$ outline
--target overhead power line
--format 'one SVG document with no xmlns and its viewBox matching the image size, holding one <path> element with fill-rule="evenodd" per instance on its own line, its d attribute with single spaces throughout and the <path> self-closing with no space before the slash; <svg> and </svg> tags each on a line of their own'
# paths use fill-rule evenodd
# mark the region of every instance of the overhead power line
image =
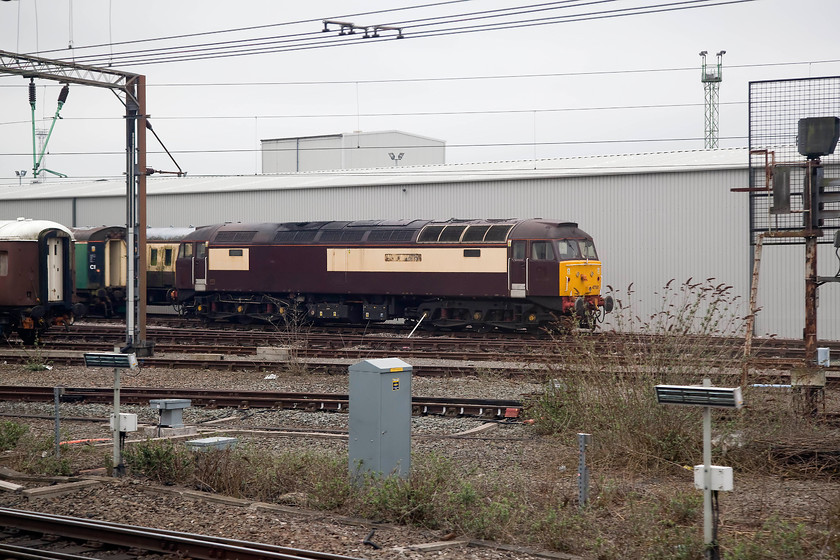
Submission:
<svg viewBox="0 0 840 560">
<path fill-rule="evenodd" d="M 410 20 L 384 22 L 380 25 L 399 26 L 407 39 L 413 39 L 559 24 L 600 19 L 605 19 L 720 6 L 750 2 L 755 0 L 686 0 L 637 5 L 606 10 L 568 12 L 590 6 L 613 3 L 620 0 L 567 0 L 539 4 Z M 367 43 L 376 39 L 364 39 L 361 34 L 339 36 L 324 33 L 320 30 L 293 34 L 162 47 L 139 50 L 135 49 L 109 54 L 79 55 L 81 48 L 74 48 L 74 58 L 77 62 L 94 65 L 113 64 L 127 66 L 191 61 L 326 48 Z M 554 10 L 565 10 L 569 13 L 539 17 L 530 16 Z"/>
<path fill-rule="evenodd" d="M 317 23 L 323 19 L 308 19 L 295 21 L 227 29 L 150 38 L 81 46 L 75 46 L 76 51 L 88 49 L 138 44 L 159 41 L 165 41 L 195 37 L 210 36 L 263 29 L 282 27 L 300 24 Z M 447 1 L 404 7 L 334 16 L 328 19 L 342 19 L 368 16 L 408 10 L 421 9 L 463 3 L 472 0 L 451 0 Z M 38 51 L 42 54 L 62 52 L 67 49 L 54 49 Z"/>
</svg>

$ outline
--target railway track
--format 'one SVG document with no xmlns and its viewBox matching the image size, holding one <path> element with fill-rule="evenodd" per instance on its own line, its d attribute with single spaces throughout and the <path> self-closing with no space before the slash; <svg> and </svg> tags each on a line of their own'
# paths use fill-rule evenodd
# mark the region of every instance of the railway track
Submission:
<svg viewBox="0 0 840 560">
<path fill-rule="evenodd" d="M 249 328 L 242 330 L 241 326 L 219 325 L 198 326 L 195 322 L 187 322 L 183 327 L 149 326 L 147 336 L 159 346 L 186 347 L 212 345 L 228 348 L 239 346 L 281 345 L 303 347 L 315 350 L 338 350 L 355 347 L 374 350 L 424 352 L 452 351 L 453 347 L 463 348 L 464 353 L 492 353 L 500 355 L 525 355 L 536 356 L 562 353 L 564 345 L 586 346 L 592 345 L 606 352 L 620 352 L 662 344 L 665 337 L 607 332 L 588 332 L 564 336 L 525 332 L 494 332 L 481 334 L 470 331 L 458 331 L 443 333 L 417 333 L 408 339 L 409 331 L 396 328 L 386 329 L 380 324 L 377 329 L 356 327 L 311 328 L 292 332 L 269 328 Z M 52 330 L 45 333 L 45 343 L 58 343 L 62 341 L 113 342 L 124 338 L 124 326 L 117 323 L 79 323 L 72 326 L 70 331 Z M 752 356 L 758 358 L 773 358 L 804 359 L 804 346 L 801 340 L 761 339 L 753 342 Z M 700 346 L 722 350 L 737 358 L 742 356 L 744 341 L 741 337 L 680 337 L 679 347 Z M 827 347 L 836 355 L 840 355 L 840 341 L 822 341 L 818 345 Z"/>
<path fill-rule="evenodd" d="M 227 390 L 147 388 L 139 387 L 121 387 L 120 392 L 121 403 L 147 405 L 151 399 L 177 398 L 190 399 L 191 405 L 218 408 L 229 407 L 241 409 L 259 408 L 346 412 L 349 407 L 349 396 L 341 394 Z M 519 418 L 523 406 L 520 401 L 497 399 L 475 399 L 428 397 L 412 397 L 412 414 L 418 415 L 467 416 L 485 418 Z M 53 402 L 55 395 L 53 387 L 24 386 L 0 386 L 0 401 Z M 65 387 L 61 389 L 60 401 L 76 403 L 113 403 L 113 388 L 101 388 Z"/>
<path fill-rule="evenodd" d="M 669 344 L 667 338 L 609 333 L 592 333 L 564 338 L 554 338 L 526 333 L 491 333 L 490 337 L 456 333 L 428 335 L 406 338 L 406 333 L 376 330 L 380 334 L 372 334 L 366 329 L 343 327 L 336 332 L 316 330 L 293 333 L 257 328 L 242 330 L 214 326 L 209 328 L 149 326 L 147 337 L 156 343 L 156 355 L 141 361 L 144 367 L 199 368 L 231 371 L 241 369 L 270 370 L 290 362 L 314 372 L 344 374 L 347 366 L 360 360 L 387 357 L 428 360 L 413 364 L 417 375 L 438 376 L 469 374 L 482 370 L 495 375 L 514 376 L 550 372 L 561 375 L 563 361 L 576 352 L 580 355 L 597 352 L 599 359 L 622 365 L 656 345 Z M 92 351 L 110 351 L 124 339 L 124 327 L 119 323 L 77 323 L 69 332 L 54 330 L 47 332 L 36 352 L 54 364 L 82 365 L 82 353 Z M 670 353 L 675 361 L 682 359 L 684 352 L 702 350 L 697 362 L 716 367 L 741 366 L 743 340 L 735 338 L 707 337 L 687 343 L 681 341 Z M 804 351 L 801 341 L 765 340 L 755 346 L 749 365 L 754 369 L 788 370 L 804 366 Z M 10 361 L 28 362 L 34 352 L 11 342 L 0 350 L 0 358 Z M 840 375 L 839 364 L 829 368 L 829 375 Z M 840 351 L 840 343 L 826 343 L 829 347 L 836 346 L 836 356 Z M 260 351 L 264 349 L 271 350 L 271 357 Z"/>
<path fill-rule="evenodd" d="M 176 558 L 208 559 L 233 558 L 241 560 L 275 559 L 280 560 L 360 560 L 352 557 L 295 548 L 143 527 L 5 508 L 0 508 L 0 554 L 6 558 L 58 559 L 70 560 L 102 557 L 130 559 L 141 558 L 153 553 L 170 555 Z"/>
</svg>

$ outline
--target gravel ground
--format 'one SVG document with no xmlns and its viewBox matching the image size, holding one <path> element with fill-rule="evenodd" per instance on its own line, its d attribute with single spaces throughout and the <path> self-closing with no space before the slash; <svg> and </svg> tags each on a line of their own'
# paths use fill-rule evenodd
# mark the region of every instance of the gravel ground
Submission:
<svg viewBox="0 0 840 560">
<path fill-rule="evenodd" d="M 162 487 L 125 479 L 108 479 L 100 485 L 57 498 L 28 501 L 19 494 L 0 492 L 0 505 L 10 507 L 117 521 L 337 553 L 358 558 L 394 558 L 439 560 L 573 558 L 563 554 L 523 549 L 490 543 L 479 546 L 460 545 L 440 550 L 418 552 L 408 547 L 445 540 L 460 541 L 461 535 L 350 520 L 297 507 L 235 502 L 221 503 L 200 499 L 177 487 Z M 412 419 L 412 451 L 422 453 L 435 452 L 479 471 L 514 469 L 536 480 L 557 479 L 568 495 L 576 495 L 577 442 L 537 437 L 531 425 L 495 423 L 487 429 L 464 438 L 446 437 L 484 426 L 483 421 L 465 418 L 418 417 Z M 773 517 L 822 526 L 831 521 L 831 508 L 840 503 L 840 483 L 825 478 L 818 480 L 791 480 L 736 472 L 736 490 L 721 497 L 724 531 L 758 531 L 762 521 Z M 348 415 L 340 413 L 311 413 L 296 411 L 242 411 L 193 407 L 184 411 L 184 423 L 205 429 L 249 430 L 255 433 L 236 432 L 236 437 L 244 444 L 285 451 L 308 450 L 346 454 L 347 437 L 319 437 L 278 433 L 281 429 L 347 430 Z M 147 369 L 121 377 L 124 387 L 185 387 L 337 393 L 347 394 L 347 376 L 310 376 L 277 374 L 276 379 L 256 371 L 227 372 Z M 460 396 L 468 398 L 519 399 L 542 390 L 539 385 L 518 380 L 493 379 L 489 377 L 442 378 L 412 378 L 414 396 Z M 0 384 L 13 385 L 113 387 L 113 372 L 61 366 L 44 372 L 30 372 L 21 366 L 0 364 Z M 111 405 L 61 404 L 62 434 L 69 439 L 110 438 L 107 420 Z M 53 435 L 53 403 L 22 403 L 0 402 L 0 414 L 45 415 L 46 419 L 30 418 L 23 420 L 33 432 Z M 655 485 L 691 485 L 690 476 L 682 472 L 670 480 L 626 480 L 626 485 L 642 492 Z M 124 406 L 124 411 L 136 413 L 140 422 L 157 423 L 157 411 L 144 406 Z M 101 422 L 71 422 L 70 417 L 97 417 Z M 102 467 L 102 454 L 96 454 L 88 468 Z M 377 550 L 362 543 L 375 528 L 371 540 L 382 548 Z"/>
<path fill-rule="evenodd" d="M 51 499 L 27 500 L 18 494 L 0 493 L 0 503 L 5 507 L 25 509 L 229 537 L 342 554 L 359 558 L 452 559 L 486 559 L 573 558 L 567 555 L 490 543 L 456 544 L 466 539 L 457 535 L 342 518 L 305 509 L 234 501 L 234 505 L 195 499 L 192 493 L 175 487 L 161 487 L 126 479 L 107 479 L 103 484 Z M 467 418 L 419 417 L 412 418 L 412 451 L 434 451 L 479 469 L 496 469 L 531 463 L 537 471 L 545 466 L 527 459 L 541 452 L 541 443 L 529 425 L 518 423 L 493 423 Z M 339 413 L 314 413 L 298 411 L 211 409 L 192 407 L 183 411 L 185 425 L 198 425 L 203 434 L 212 429 L 234 434 L 241 443 L 279 451 L 308 450 L 346 454 L 347 437 L 311 437 L 278 433 L 281 429 L 348 430 L 348 414 Z M 337 393 L 348 393 L 347 376 L 272 376 L 254 371 L 227 372 L 144 369 L 135 374 L 122 374 L 122 385 L 136 387 L 185 387 Z M 519 399 L 541 389 L 538 385 L 518 381 L 471 378 L 445 379 L 413 377 L 413 394 L 421 396 L 460 396 L 471 398 Z M 0 365 L 0 380 L 8 385 L 113 387 L 113 371 L 59 366 L 47 371 L 31 372 L 18 365 Z M 60 404 L 62 437 L 74 440 L 111 437 L 107 422 L 112 405 Z M 54 403 L 0 402 L 0 415 L 42 415 L 47 418 L 24 418 L 32 433 L 54 434 Z M 122 411 L 138 414 L 138 423 L 157 424 L 158 412 L 148 407 L 122 405 Z M 450 548 L 418 552 L 408 547 L 446 540 Z M 92 454 L 90 469 L 102 467 L 102 454 Z M 447 437 L 478 428 L 482 430 L 466 439 Z M 376 550 L 362 542 L 376 529 L 370 540 L 382 548 Z M 72 421 L 73 417 L 102 418 L 101 422 Z M 110 442 L 100 444 L 109 450 Z"/>
</svg>

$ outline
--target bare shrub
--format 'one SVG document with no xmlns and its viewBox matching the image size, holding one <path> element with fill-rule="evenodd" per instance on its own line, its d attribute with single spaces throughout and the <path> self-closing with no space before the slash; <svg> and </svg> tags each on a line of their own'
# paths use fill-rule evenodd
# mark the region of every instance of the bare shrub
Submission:
<svg viewBox="0 0 840 560">
<path fill-rule="evenodd" d="M 303 375 L 309 373 L 308 365 L 303 358 L 304 350 L 309 346 L 309 337 L 311 330 L 311 324 L 306 315 L 305 305 L 296 299 L 292 299 L 292 305 L 284 307 L 279 301 L 277 306 L 285 310 L 279 319 L 270 322 L 275 329 L 277 341 L 281 347 L 287 351 L 288 357 L 286 364 L 287 373 L 294 375 Z"/>
</svg>

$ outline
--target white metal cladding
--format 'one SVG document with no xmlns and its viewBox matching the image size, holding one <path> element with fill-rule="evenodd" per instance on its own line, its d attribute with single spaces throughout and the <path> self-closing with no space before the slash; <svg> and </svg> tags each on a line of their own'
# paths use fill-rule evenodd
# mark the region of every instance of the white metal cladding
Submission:
<svg viewBox="0 0 840 560">
<path fill-rule="evenodd" d="M 199 225 L 229 221 L 285 221 L 420 218 L 426 219 L 536 217 L 574 221 L 594 237 L 604 266 L 604 285 L 610 285 L 625 301 L 632 298 L 635 314 L 643 318 L 660 310 L 663 287 L 672 278 L 677 286 L 691 278 L 695 282 L 713 278 L 715 283 L 732 286 L 741 301 L 732 314 L 744 316 L 747 312 L 752 264 L 748 236 L 748 194 L 730 192 L 730 188 L 747 186 L 746 154 L 741 153 L 711 154 L 704 168 L 702 154 L 676 155 L 659 154 L 641 158 L 579 158 L 559 164 L 516 162 L 470 166 L 445 166 L 448 172 L 367 170 L 354 173 L 229 177 L 149 180 L 148 223 L 155 227 Z M 804 322 L 804 246 L 765 246 L 758 299 L 757 334 L 801 339 Z M 75 200 L 78 225 L 124 223 L 124 183 L 117 182 L 89 184 Z M 0 195 L 5 218 L 13 219 L 21 214 L 70 224 L 71 200 L 59 198 L 75 191 L 69 184 L 58 190 L 20 193 L 22 201 L 7 190 Z M 840 316 L 833 312 L 840 302 L 840 283 L 821 286 L 818 316 L 819 339 L 840 341 Z M 819 246 L 819 275 L 832 276 L 840 267 L 832 246 Z M 633 296 L 626 294 L 632 283 Z"/>
<path fill-rule="evenodd" d="M 75 220 L 77 225 L 81 226 L 122 225 L 126 225 L 126 202 L 124 194 L 122 197 L 100 197 L 87 199 L 85 198 L 76 199 Z"/>
<path fill-rule="evenodd" d="M 27 217 L 35 219 L 45 219 L 54 221 L 72 228 L 72 223 L 73 209 L 71 200 L 56 199 L 34 200 L 8 200 L 0 202 L 0 219 L 5 220 L 14 220 L 20 217 Z"/>
</svg>

